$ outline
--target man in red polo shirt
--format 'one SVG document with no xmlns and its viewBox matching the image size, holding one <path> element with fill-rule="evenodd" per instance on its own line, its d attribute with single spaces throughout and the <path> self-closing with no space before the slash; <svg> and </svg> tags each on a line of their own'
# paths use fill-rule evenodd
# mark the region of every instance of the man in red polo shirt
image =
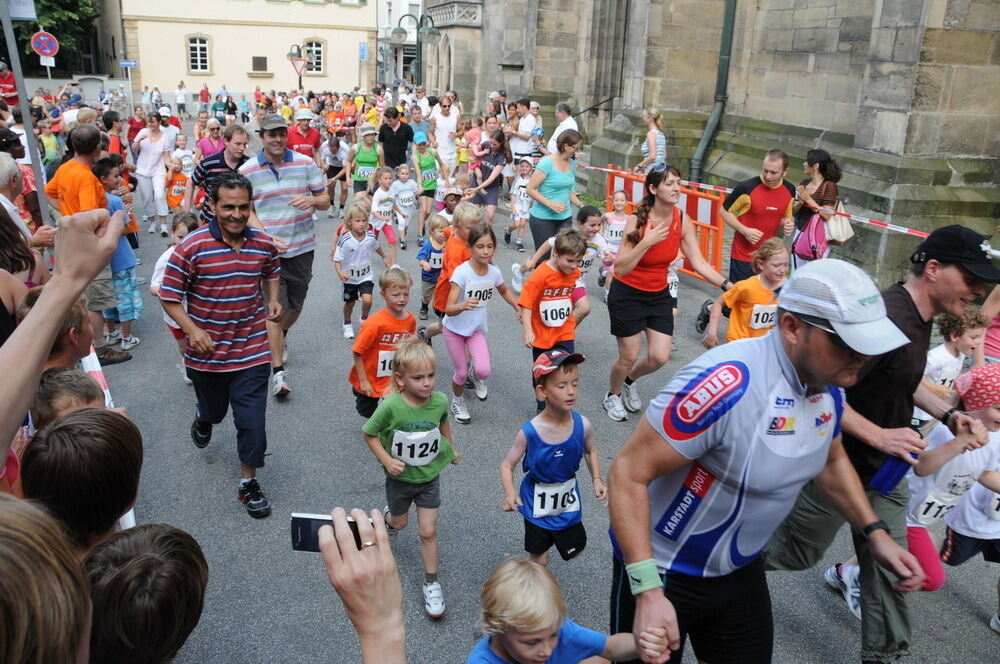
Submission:
<svg viewBox="0 0 1000 664">
<path fill-rule="evenodd" d="M 287 147 L 314 160 L 321 171 L 325 172 L 325 166 L 319 157 L 321 140 L 320 134 L 318 130 L 309 126 L 314 116 L 309 109 L 301 108 L 296 111 L 294 115 L 295 125 L 288 130 L 287 137 Z"/>
<path fill-rule="evenodd" d="M 8 67 L 6 63 L 0 61 L 0 98 L 7 103 L 8 107 L 13 108 L 19 104 L 19 97 L 14 74 Z"/>
</svg>

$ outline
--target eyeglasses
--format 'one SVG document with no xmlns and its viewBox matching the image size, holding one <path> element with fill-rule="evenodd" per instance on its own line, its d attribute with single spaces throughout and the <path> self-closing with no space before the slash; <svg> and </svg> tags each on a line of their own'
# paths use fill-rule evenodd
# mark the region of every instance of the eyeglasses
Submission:
<svg viewBox="0 0 1000 664">
<path fill-rule="evenodd" d="M 795 313 L 794 315 L 803 322 L 811 326 L 826 332 L 829 336 L 832 343 L 837 346 L 844 349 L 853 350 L 829 325 L 829 321 L 811 316 Z"/>
<path fill-rule="evenodd" d="M 666 162 L 662 162 L 657 164 L 649 170 L 648 174 L 657 173 L 663 172 L 671 168 L 673 168 Z"/>
<path fill-rule="evenodd" d="M 441 103 L 441 107 L 444 109 L 449 109 L 451 108 L 451 104 L 446 104 L 448 105 L 442 104 Z"/>
</svg>

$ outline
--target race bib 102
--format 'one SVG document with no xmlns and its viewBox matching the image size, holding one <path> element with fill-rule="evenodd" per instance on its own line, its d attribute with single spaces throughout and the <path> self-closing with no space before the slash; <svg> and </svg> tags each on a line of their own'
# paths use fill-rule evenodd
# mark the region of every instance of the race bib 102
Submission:
<svg viewBox="0 0 1000 664">
<path fill-rule="evenodd" d="M 777 304 L 767 305 L 755 304 L 751 313 L 749 324 L 750 329 L 758 330 L 759 329 L 769 329 L 775 325 L 775 321 Z"/>
</svg>

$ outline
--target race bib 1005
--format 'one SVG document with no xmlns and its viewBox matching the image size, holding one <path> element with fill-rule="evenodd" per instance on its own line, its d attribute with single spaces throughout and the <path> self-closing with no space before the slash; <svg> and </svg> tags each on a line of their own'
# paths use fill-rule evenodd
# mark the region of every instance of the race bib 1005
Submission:
<svg viewBox="0 0 1000 664">
<path fill-rule="evenodd" d="M 465 299 L 478 298 L 478 302 L 477 307 L 482 307 L 486 306 L 493 296 L 494 288 L 494 282 L 490 281 L 475 281 L 467 284 L 465 290 Z"/>
<path fill-rule="evenodd" d="M 539 307 L 539 313 L 542 323 L 549 327 L 560 327 L 567 321 L 572 314 L 572 304 L 570 298 L 563 298 L 552 300 L 541 300 Z"/>
<path fill-rule="evenodd" d="M 412 432 L 394 431 L 391 445 L 390 454 L 395 458 L 401 460 L 409 466 L 423 466 L 432 462 L 438 456 L 440 449 L 440 431 L 436 427 L 432 430 L 420 432 Z"/>
<path fill-rule="evenodd" d="M 577 483 L 575 477 L 565 482 L 549 484 L 535 483 L 532 510 L 534 518 L 540 518 L 548 516 L 554 516 L 568 512 L 575 512 L 581 510 L 576 490 Z"/>
</svg>

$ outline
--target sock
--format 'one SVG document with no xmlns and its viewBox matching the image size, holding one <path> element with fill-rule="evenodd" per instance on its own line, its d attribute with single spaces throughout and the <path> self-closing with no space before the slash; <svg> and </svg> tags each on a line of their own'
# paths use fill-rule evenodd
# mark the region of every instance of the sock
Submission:
<svg viewBox="0 0 1000 664">
<path fill-rule="evenodd" d="M 607 391 L 607 396 L 610 396 L 614 395 L 616 396 L 620 396 L 620 392 L 618 393 L 614 393 L 610 391 L 608 393 Z"/>
<path fill-rule="evenodd" d="M 368 315 L 366 314 L 361 316 L 360 320 L 362 323 L 366 321 L 368 319 Z"/>
<path fill-rule="evenodd" d="M 632 385 L 634 381 L 633 380 L 630 376 L 626 376 L 625 380 L 624 378 L 624 383 L 631 386 Z"/>
<path fill-rule="evenodd" d="M 344 325 L 352 325 L 352 320 L 350 319 L 345 319 L 344 321 Z"/>
<path fill-rule="evenodd" d="M 424 312 L 428 311 L 428 309 L 429 303 L 422 303 L 421 306 L 421 311 L 425 311 Z"/>
<path fill-rule="evenodd" d="M 239 480 L 239 484 L 240 488 L 241 488 L 248 484 L 254 478 L 242 478 Z"/>
<path fill-rule="evenodd" d="M 425 572 L 425 584 L 430 584 L 438 581 L 438 573 L 433 573 Z"/>
<path fill-rule="evenodd" d="M 283 371 L 285 370 L 283 365 L 278 365 L 280 366 L 275 366 L 272 368 L 273 372 L 273 374 L 277 374 L 278 372 Z"/>
<path fill-rule="evenodd" d="M 282 330 L 283 335 L 283 339 L 285 337 L 287 337 L 289 330 L 285 329 Z"/>
</svg>

